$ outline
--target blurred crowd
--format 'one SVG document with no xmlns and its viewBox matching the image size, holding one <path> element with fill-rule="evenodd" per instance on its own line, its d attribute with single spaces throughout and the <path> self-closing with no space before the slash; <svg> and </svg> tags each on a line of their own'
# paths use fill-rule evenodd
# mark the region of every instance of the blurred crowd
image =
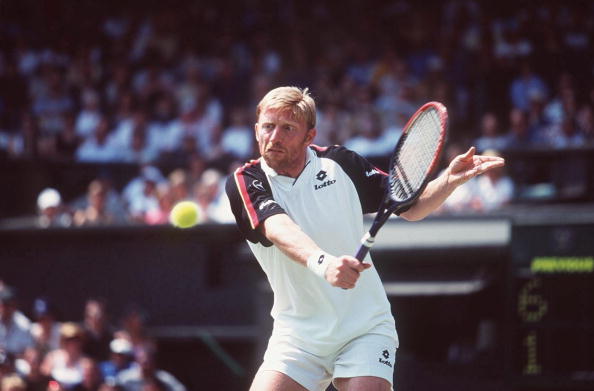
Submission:
<svg viewBox="0 0 594 391">
<path fill-rule="evenodd" d="M 37 298 L 28 312 L 20 307 L 15 288 L 5 285 L 0 280 L 0 391 L 183 391 L 187 389 L 173 375 L 157 366 L 157 345 L 144 328 L 146 315 L 140 308 L 131 306 L 123 315 L 118 325 L 112 324 L 107 303 L 102 298 L 89 298 L 86 302 L 82 314 L 82 322 L 60 321 L 59 305 L 43 297 Z"/>
<path fill-rule="evenodd" d="M 507 151 L 530 149 L 570 149 L 590 147 L 594 144 L 594 3 L 585 1 L 489 2 L 454 0 L 433 3 L 429 13 L 424 4 L 409 0 L 373 1 L 362 9 L 357 1 L 334 2 L 245 0 L 234 2 L 180 0 L 166 6 L 158 2 L 111 1 L 47 2 L 39 6 L 32 0 L 2 3 L 0 50 L 0 157 L 80 162 L 133 164 L 168 173 L 166 178 L 151 174 L 152 180 L 131 182 L 125 189 L 113 189 L 100 178 L 89 185 L 89 200 L 102 192 L 118 198 L 125 212 L 109 218 L 155 223 L 162 221 L 169 205 L 181 196 L 176 190 L 183 181 L 185 197 L 205 197 L 204 210 L 220 202 L 213 185 L 246 159 L 256 156 L 253 133 L 255 104 L 268 90 L 279 85 L 309 86 L 318 104 L 317 145 L 342 144 L 372 159 L 388 155 L 408 117 L 426 100 L 445 102 L 450 114 L 450 144 L 463 145 L 475 144 L 480 152 L 488 150 L 505 156 Z M 98 220 L 101 213 L 93 207 L 70 213 L 74 225 Z"/>
</svg>

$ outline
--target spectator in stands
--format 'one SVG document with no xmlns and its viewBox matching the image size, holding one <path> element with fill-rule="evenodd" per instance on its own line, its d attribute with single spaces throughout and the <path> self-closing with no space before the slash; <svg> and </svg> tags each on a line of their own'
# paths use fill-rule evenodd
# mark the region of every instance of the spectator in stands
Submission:
<svg viewBox="0 0 594 391">
<path fill-rule="evenodd" d="M 159 168 L 153 165 L 141 165 L 139 171 L 139 175 L 130 180 L 126 185 L 122 191 L 122 199 L 126 208 L 130 209 L 135 202 L 137 198 L 143 198 L 146 191 L 146 186 L 157 185 L 166 182 L 166 180 Z"/>
<path fill-rule="evenodd" d="M 46 298 L 38 298 L 34 300 L 33 307 L 33 314 L 35 322 L 31 327 L 31 333 L 34 339 L 36 348 L 44 355 L 50 351 L 58 349 L 60 346 L 60 335 L 61 323 L 56 318 L 56 310 L 52 302 L 51 302 Z"/>
<path fill-rule="evenodd" d="M 14 288 L 4 285 L 0 281 L 0 349 L 9 354 L 16 356 L 21 355 L 26 348 L 33 346 L 33 339 L 30 332 L 31 324 L 30 320 L 22 313 L 18 310 L 17 297 Z"/>
<path fill-rule="evenodd" d="M 36 159 L 40 157 L 40 149 L 39 134 L 40 134 L 38 118 L 34 115 L 29 113 L 22 114 L 20 134 L 14 136 L 9 139 L 8 142 L 7 148 L 9 156 L 22 157 L 32 159 Z"/>
<path fill-rule="evenodd" d="M 74 109 L 74 103 L 68 93 L 62 71 L 56 67 L 47 65 L 42 68 L 40 83 L 37 90 L 33 89 L 32 100 L 32 112 L 39 117 L 40 133 L 40 142 L 50 141 L 59 133 L 63 126 L 63 122 L 64 115 Z"/>
<path fill-rule="evenodd" d="M 223 132 L 221 143 L 222 152 L 229 155 L 233 158 L 242 160 L 246 160 L 253 155 L 254 141 L 254 137 L 253 128 L 248 123 L 246 110 L 242 107 L 236 107 L 231 109 L 230 118 L 230 124 Z"/>
<path fill-rule="evenodd" d="M 352 138 L 345 142 L 345 147 L 354 151 L 367 158 L 382 156 L 389 154 L 394 147 L 394 143 L 388 143 L 383 133 L 380 120 L 376 112 L 371 109 L 366 111 L 361 111 L 355 116 L 353 126 L 356 132 Z"/>
<path fill-rule="evenodd" d="M 64 118 L 64 128 L 57 134 L 55 142 L 55 154 L 54 158 L 60 160 L 72 161 L 74 160 L 79 146 L 83 138 L 79 137 L 76 131 L 74 115 L 68 114 Z"/>
<path fill-rule="evenodd" d="M 179 382 L 173 375 L 166 371 L 157 368 L 155 358 L 156 353 L 154 349 L 144 347 L 136 351 L 135 356 L 135 364 L 129 369 L 121 372 L 118 376 L 118 382 L 125 391 L 143 391 L 146 384 L 155 382 L 160 385 L 167 391 L 186 391 L 184 385 Z"/>
<path fill-rule="evenodd" d="M 30 347 L 25 350 L 22 358 L 16 360 L 16 368 L 19 375 L 26 381 L 27 387 L 27 391 L 47 391 L 47 390 L 51 377 L 43 374 L 41 371 L 41 366 L 44 355 L 38 348 Z"/>
<path fill-rule="evenodd" d="M 41 368 L 42 373 L 47 376 L 50 376 L 58 382 L 63 388 L 71 388 L 83 381 L 83 364 L 85 357 L 83 353 L 84 335 L 84 331 L 78 324 L 71 322 L 66 322 L 62 324 L 60 335 L 61 337 L 60 341 L 61 348 L 50 352 L 44 358 Z"/>
<path fill-rule="evenodd" d="M 96 91 L 92 90 L 84 90 L 81 95 L 82 109 L 79 113 L 76 119 L 75 126 L 76 134 L 82 138 L 88 138 L 92 136 L 103 117 L 101 113 L 99 102 L 99 97 Z"/>
<path fill-rule="evenodd" d="M 179 143 L 181 129 L 176 115 L 177 111 L 174 98 L 169 93 L 161 93 L 156 99 L 154 106 L 153 114 L 147 128 L 147 137 L 146 141 L 148 152 L 154 159 L 164 154 L 166 155 L 174 152 L 176 147 Z"/>
<path fill-rule="evenodd" d="M 147 140 L 147 128 L 136 127 L 133 129 L 132 138 L 129 147 L 122 151 L 122 157 L 121 161 L 129 163 L 144 164 L 149 164 L 157 160 L 159 151 L 156 149 L 152 149 Z"/>
<path fill-rule="evenodd" d="M 168 179 L 174 203 L 190 198 L 190 185 L 188 175 L 186 170 L 182 169 L 176 169 L 169 174 Z"/>
<path fill-rule="evenodd" d="M 97 125 L 89 136 L 81 143 L 76 152 L 76 160 L 80 162 L 86 162 L 107 163 L 121 161 L 123 158 L 123 154 L 117 147 L 110 136 L 111 128 L 110 130 L 111 124 L 107 117 L 103 117 L 98 121 Z"/>
<path fill-rule="evenodd" d="M 574 148 L 579 148 L 585 145 L 586 139 L 578 127 L 575 117 L 566 117 L 560 123 L 551 125 L 548 129 L 546 140 L 547 145 L 555 149 Z"/>
<path fill-rule="evenodd" d="M 131 305 L 124 313 L 121 320 L 121 328 L 114 333 L 114 337 L 124 339 L 130 342 L 134 350 L 142 348 L 146 346 L 153 346 L 154 342 L 147 332 L 145 323 L 146 323 L 147 316 L 146 312 L 136 305 Z"/>
<path fill-rule="evenodd" d="M 107 302 L 101 298 L 90 298 L 85 303 L 83 324 L 84 336 L 84 351 L 85 355 L 96 360 L 103 361 L 108 359 L 110 352 L 109 345 L 111 341 L 113 333 L 113 329 L 109 322 L 109 317 L 107 311 Z"/>
<path fill-rule="evenodd" d="M 149 225 L 166 224 L 169 222 L 169 214 L 174 205 L 174 198 L 168 183 L 161 183 L 156 188 L 156 194 L 158 205 L 151 209 L 147 209 L 144 215 L 144 222 Z"/>
<path fill-rule="evenodd" d="M 110 343 L 110 348 L 111 352 L 109 360 L 104 361 L 100 363 L 100 370 L 105 381 L 115 382 L 117 375 L 122 371 L 130 368 L 133 358 L 133 352 L 134 354 L 132 343 L 128 340 L 124 338 L 115 338 Z"/>
<path fill-rule="evenodd" d="M 79 209 L 74 212 L 73 221 L 76 226 L 89 225 L 102 225 L 120 223 L 124 222 L 124 218 L 119 214 L 114 213 L 114 210 L 109 208 L 108 201 L 110 188 L 106 182 L 102 180 L 96 179 L 89 184 L 87 194 L 87 204 L 84 208 Z"/>
<path fill-rule="evenodd" d="M 349 123 L 351 119 L 350 114 L 341 109 L 338 99 L 335 101 L 329 102 L 325 105 L 319 108 L 318 119 L 316 127 L 318 131 L 314 143 L 321 146 L 341 144 L 342 145 L 347 140 L 343 138 L 344 129 L 348 129 L 351 125 Z"/>
<path fill-rule="evenodd" d="M 480 130 L 481 136 L 475 140 L 475 144 L 477 151 L 481 153 L 488 149 L 502 150 L 505 145 L 505 140 L 499 132 L 499 124 L 496 115 L 492 112 L 487 112 L 482 116 Z"/>
<path fill-rule="evenodd" d="M 526 61 L 524 61 L 521 66 L 520 75 L 514 79 L 510 87 L 510 95 L 511 101 L 514 107 L 523 111 L 526 112 L 530 109 L 530 102 L 533 97 L 538 96 L 546 100 L 548 96 L 548 87 L 541 77 L 534 73 L 530 64 Z"/>
<path fill-rule="evenodd" d="M 27 391 L 26 382 L 16 374 L 11 374 L 2 378 L 1 377 L 0 391 Z"/>
<path fill-rule="evenodd" d="M 11 354 L 2 349 L 0 349 L 0 380 L 4 377 L 14 373 L 15 369 L 14 364 L 14 356 Z"/>
<path fill-rule="evenodd" d="M 584 136 L 585 141 L 586 145 L 593 146 L 594 144 L 594 107 L 590 105 L 583 105 L 579 111 L 577 116 L 577 120 L 578 126 L 581 132 Z"/>
<path fill-rule="evenodd" d="M 142 108 L 137 107 L 131 114 L 127 113 L 130 116 L 118 121 L 109 141 L 112 146 L 117 151 L 117 156 L 122 160 L 127 161 L 131 161 L 134 157 L 132 153 L 134 137 L 141 138 L 141 142 L 146 134 L 147 122 L 147 112 Z"/>
<path fill-rule="evenodd" d="M 532 135 L 528 123 L 526 113 L 517 108 L 513 108 L 510 112 L 509 117 L 510 127 L 508 132 L 504 136 L 504 149 L 518 149 L 529 148 L 534 145 Z"/>
<path fill-rule="evenodd" d="M 452 213 L 456 214 L 461 213 L 470 213 L 476 209 L 476 205 L 473 205 L 476 201 L 474 196 L 476 183 L 475 177 L 462 185 L 457 187 L 454 191 L 444 202 L 438 210 L 438 213 Z M 451 143 L 445 148 L 446 161 L 451 161 L 451 159 L 460 154 L 466 152 L 459 143 Z"/>
<path fill-rule="evenodd" d="M 79 384 L 75 385 L 72 389 L 74 391 L 98 391 L 100 387 L 103 383 L 103 379 L 98 365 L 96 361 L 90 358 L 88 358 L 83 360 L 82 365 L 82 380 Z"/>
<path fill-rule="evenodd" d="M 40 192 L 37 198 L 37 205 L 38 211 L 37 226 L 42 228 L 51 227 L 69 227 L 72 223 L 72 217 L 68 209 L 62 201 L 60 194 L 56 189 L 50 188 L 46 188 Z"/>
<path fill-rule="evenodd" d="M 566 72 L 564 72 L 559 75 L 559 79 L 557 83 L 557 89 L 556 94 L 546 105 L 544 109 L 544 114 L 546 119 L 549 124 L 559 124 L 564 118 L 570 114 L 567 109 L 571 110 L 571 108 L 574 104 L 575 98 L 575 85 L 573 76 Z"/>
<path fill-rule="evenodd" d="M 497 210 L 510 203 L 514 195 L 514 185 L 511 179 L 505 173 L 503 168 L 495 168 L 482 177 L 476 177 L 473 188 L 474 192 L 473 196 L 474 200 L 471 204 L 477 212 L 489 212 Z M 500 152 L 493 150 L 485 150 L 482 155 L 489 156 L 501 156 Z"/>
<path fill-rule="evenodd" d="M 193 193 L 194 191 L 193 197 L 201 209 L 201 218 L 200 223 L 212 220 L 213 210 L 215 201 L 217 200 L 221 193 L 221 184 L 222 176 L 218 170 L 211 168 L 205 170 L 200 181 L 194 185 Z"/>
</svg>

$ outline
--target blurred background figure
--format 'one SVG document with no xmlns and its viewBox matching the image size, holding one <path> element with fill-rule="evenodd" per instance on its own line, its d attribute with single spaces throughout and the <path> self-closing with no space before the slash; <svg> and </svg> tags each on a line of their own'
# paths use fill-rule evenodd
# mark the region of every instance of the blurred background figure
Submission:
<svg viewBox="0 0 594 391">
<path fill-rule="evenodd" d="M 24 380 L 20 378 L 17 374 L 11 374 L 0 379 L 0 391 L 27 391 L 27 386 Z"/>
<path fill-rule="evenodd" d="M 31 329 L 31 333 L 34 339 L 35 346 L 41 353 L 43 355 L 52 350 L 58 349 L 60 346 L 60 335 L 61 323 L 57 320 L 56 307 L 46 298 L 38 298 L 34 300 L 33 307 L 33 315 L 35 323 L 32 324 Z"/>
<path fill-rule="evenodd" d="M 101 373 L 105 381 L 115 382 L 118 374 L 123 370 L 130 368 L 133 358 L 134 353 L 132 344 L 129 340 L 122 338 L 114 338 L 110 344 L 110 351 L 111 351 L 109 359 L 100 363 L 100 367 Z"/>
<path fill-rule="evenodd" d="M 21 355 L 25 349 L 34 345 L 34 341 L 31 332 L 31 322 L 18 308 L 18 303 L 15 289 L 0 282 L 0 351 L 16 356 Z"/>
<path fill-rule="evenodd" d="M 478 152 L 481 153 L 487 149 L 502 150 L 505 146 L 505 141 L 500 132 L 498 120 L 495 114 L 491 112 L 487 112 L 482 117 L 480 125 L 480 137 L 475 140 L 474 144 L 476 147 Z"/>
<path fill-rule="evenodd" d="M 83 381 L 83 364 L 85 357 L 83 351 L 85 331 L 77 324 L 73 322 L 66 322 L 62 324 L 60 332 L 60 348 L 52 351 L 46 355 L 42 364 L 41 370 L 44 375 L 49 376 L 59 383 L 64 388 L 71 388 Z"/>
<path fill-rule="evenodd" d="M 44 355 L 42 351 L 35 347 L 31 347 L 26 349 L 21 358 L 16 360 L 16 365 L 17 373 L 26 381 L 27 387 L 27 391 L 46 391 L 48 387 L 51 377 L 42 373 L 41 366 Z"/>
<path fill-rule="evenodd" d="M 109 322 L 109 318 L 107 310 L 107 304 L 105 300 L 100 298 L 90 298 L 85 303 L 83 323 L 82 325 L 84 333 L 84 353 L 91 358 L 101 361 L 108 360 L 110 353 L 109 345 L 111 341 L 113 333 L 113 328 Z"/>
<path fill-rule="evenodd" d="M 114 333 L 116 339 L 121 338 L 130 342 L 134 351 L 137 349 L 147 346 L 153 346 L 154 342 L 148 334 L 146 327 L 147 315 L 145 311 L 136 305 L 130 305 L 124 313 L 121 319 L 121 328 Z"/>
<path fill-rule="evenodd" d="M 87 192 L 85 206 L 78 209 L 74 212 L 73 221 L 76 226 L 93 225 L 101 225 L 116 224 L 125 222 L 126 218 L 119 208 L 119 205 L 113 202 L 110 203 L 111 197 L 119 197 L 111 192 L 109 182 L 104 179 L 96 179 L 89 184 Z"/>
<path fill-rule="evenodd" d="M 97 363 L 94 359 L 88 358 L 83 360 L 82 365 L 82 380 L 79 384 L 75 385 L 72 389 L 74 391 L 98 391 L 100 386 L 103 384 L 103 379 L 99 367 Z"/>
<path fill-rule="evenodd" d="M 473 197 L 475 199 L 472 204 L 476 211 L 483 212 L 491 212 L 500 209 L 511 202 L 515 194 L 514 184 L 510 177 L 506 175 L 504 166 L 487 172 L 484 176 L 475 178 L 474 192 Z M 488 149 L 482 153 L 486 156 L 502 156 L 497 150 Z"/>
<path fill-rule="evenodd" d="M 13 355 L 5 351 L 0 349 L 0 382 L 3 377 L 9 376 L 15 372 L 14 357 Z"/>
<path fill-rule="evenodd" d="M 72 217 L 62 199 L 60 194 L 55 188 L 46 188 L 40 192 L 37 198 L 38 218 L 38 226 L 43 228 L 50 227 L 69 227 L 72 223 Z"/>
<path fill-rule="evenodd" d="M 240 160 L 246 160 L 253 155 L 254 143 L 255 138 L 254 137 L 253 127 L 250 126 L 247 120 L 248 116 L 245 110 L 240 107 L 235 107 L 230 110 L 229 126 L 224 129 L 221 140 L 221 144 L 222 152 Z"/>
<path fill-rule="evenodd" d="M 135 361 L 131 368 L 121 372 L 118 376 L 118 382 L 125 391 L 143 391 L 145 386 L 155 383 L 167 391 L 184 391 L 187 389 L 173 375 L 166 371 L 157 368 L 156 363 L 156 353 L 154 348 L 144 347 L 136 350 L 135 355 Z"/>
</svg>

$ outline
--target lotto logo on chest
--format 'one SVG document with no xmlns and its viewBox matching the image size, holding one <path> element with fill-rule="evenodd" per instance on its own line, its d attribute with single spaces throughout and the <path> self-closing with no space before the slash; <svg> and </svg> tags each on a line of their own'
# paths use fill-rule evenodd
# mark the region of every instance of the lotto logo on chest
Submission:
<svg viewBox="0 0 594 391">
<path fill-rule="evenodd" d="M 336 179 L 328 179 L 328 175 L 326 171 L 322 170 L 321 170 L 316 174 L 315 178 L 321 183 L 318 183 L 314 184 L 314 189 L 317 190 L 323 189 L 336 183 Z"/>
</svg>

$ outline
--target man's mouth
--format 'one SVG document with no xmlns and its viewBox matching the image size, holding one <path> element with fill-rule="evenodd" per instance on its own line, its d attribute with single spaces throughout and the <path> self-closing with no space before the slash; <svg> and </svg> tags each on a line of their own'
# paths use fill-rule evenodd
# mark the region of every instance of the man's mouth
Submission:
<svg viewBox="0 0 594 391">
<path fill-rule="evenodd" d="M 273 153 L 284 153 L 284 150 L 280 148 L 269 148 L 265 151 L 268 153 L 272 152 Z"/>
</svg>

